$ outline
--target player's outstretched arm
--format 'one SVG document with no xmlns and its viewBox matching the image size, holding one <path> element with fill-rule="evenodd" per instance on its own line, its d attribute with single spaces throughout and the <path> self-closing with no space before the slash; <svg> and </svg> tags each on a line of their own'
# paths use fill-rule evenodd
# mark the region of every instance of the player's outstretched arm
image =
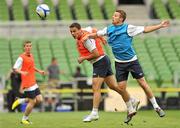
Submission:
<svg viewBox="0 0 180 128">
<path fill-rule="evenodd" d="M 159 29 L 162 28 L 168 27 L 170 23 L 168 20 L 164 20 L 166 21 L 163 21 L 159 24 L 150 26 L 146 26 L 144 29 L 144 33 L 148 33 Z"/>
<path fill-rule="evenodd" d="M 37 69 L 36 67 L 35 70 L 35 71 L 42 75 L 46 75 L 47 73 L 45 71 Z"/>
</svg>

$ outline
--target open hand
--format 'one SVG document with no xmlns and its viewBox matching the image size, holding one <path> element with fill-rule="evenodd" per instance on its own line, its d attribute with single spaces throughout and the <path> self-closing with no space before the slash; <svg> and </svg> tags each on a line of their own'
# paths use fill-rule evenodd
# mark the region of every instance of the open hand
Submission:
<svg viewBox="0 0 180 128">
<path fill-rule="evenodd" d="M 163 21 L 161 22 L 161 26 L 162 28 L 167 27 L 171 24 L 170 23 L 168 20 Z"/>
</svg>

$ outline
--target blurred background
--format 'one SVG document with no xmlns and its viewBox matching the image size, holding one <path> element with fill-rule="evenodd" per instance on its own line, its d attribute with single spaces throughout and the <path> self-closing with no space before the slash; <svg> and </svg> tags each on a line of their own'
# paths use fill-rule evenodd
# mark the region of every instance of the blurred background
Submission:
<svg viewBox="0 0 180 128">
<path fill-rule="evenodd" d="M 137 53 L 141 65 L 144 71 L 146 78 L 154 92 L 160 105 L 165 109 L 180 109 L 180 0 L 0 0 L 0 111 L 12 111 L 10 107 L 15 98 L 20 95 L 18 90 L 19 88 L 20 80 L 18 74 L 13 74 L 11 70 L 19 54 L 23 52 L 22 43 L 25 40 L 31 40 L 33 44 L 33 50 L 32 50 L 37 68 L 45 70 L 49 72 L 49 76 L 44 77 L 40 75 L 36 75 L 37 81 L 41 89 L 45 100 L 41 105 L 36 108 L 37 111 L 66 111 L 91 110 L 92 106 L 92 93 L 91 86 L 92 66 L 87 61 L 80 65 L 78 64 L 77 60 L 78 54 L 76 50 L 75 41 L 71 36 L 69 30 L 69 25 L 74 22 L 79 22 L 84 27 L 91 26 L 100 29 L 110 24 L 113 12 L 117 9 L 123 9 L 127 14 L 127 18 L 126 22 L 133 25 L 151 25 L 159 23 L 161 20 L 168 19 L 171 24 L 169 28 L 162 29 L 152 33 L 140 35 L 134 38 L 134 47 Z M 125 111 L 125 105 L 120 96 L 119 96 L 104 85 L 102 87 L 102 101 L 100 107 L 101 110 L 112 111 L 116 108 L 120 111 Z M 140 99 L 141 101 L 141 109 L 152 109 L 151 105 L 148 102 L 144 93 L 133 78 L 130 75 L 128 83 L 128 89 L 132 95 Z M 50 14 L 46 20 L 41 20 L 35 12 L 36 8 L 40 3 L 46 3 L 50 8 Z M 50 76 L 51 65 L 55 65 L 58 70 L 57 77 L 51 79 Z M 108 45 L 103 47 L 111 59 L 114 68 L 114 59 L 111 50 Z M 17 111 L 24 111 L 26 104 L 23 104 Z M 52 62 L 52 58 L 55 58 L 55 62 Z"/>
</svg>

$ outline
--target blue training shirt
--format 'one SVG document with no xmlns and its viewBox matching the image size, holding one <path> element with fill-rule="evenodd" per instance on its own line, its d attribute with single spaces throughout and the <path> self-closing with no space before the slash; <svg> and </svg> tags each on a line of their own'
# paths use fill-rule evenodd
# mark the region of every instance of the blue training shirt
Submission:
<svg viewBox="0 0 180 128">
<path fill-rule="evenodd" d="M 143 32 L 144 30 L 144 26 L 136 26 L 130 25 L 123 23 L 125 24 L 117 25 L 111 25 L 107 27 L 102 30 L 99 30 L 97 33 L 97 35 L 106 35 L 108 38 L 108 44 L 111 46 L 112 50 L 113 53 L 116 60 L 125 61 L 131 60 L 136 54 L 132 45 L 133 36 L 137 35 Z"/>
</svg>

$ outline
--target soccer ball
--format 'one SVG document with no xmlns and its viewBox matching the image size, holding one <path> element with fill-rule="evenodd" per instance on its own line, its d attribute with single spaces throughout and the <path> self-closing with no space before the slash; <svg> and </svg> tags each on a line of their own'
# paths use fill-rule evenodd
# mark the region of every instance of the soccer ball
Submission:
<svg viewBox="0 0 180 128">
<path fill-rule="evenodd" d="M 48 14 L 49 16 L 50 10 L 48 6 L 49 5 L 43 4 L 39 4 L 41 5 L 38 5 L 36 9 L 36 13 L 41 17 L 39 18 L 45 19 L 47 16 Z"/>
</svg>

